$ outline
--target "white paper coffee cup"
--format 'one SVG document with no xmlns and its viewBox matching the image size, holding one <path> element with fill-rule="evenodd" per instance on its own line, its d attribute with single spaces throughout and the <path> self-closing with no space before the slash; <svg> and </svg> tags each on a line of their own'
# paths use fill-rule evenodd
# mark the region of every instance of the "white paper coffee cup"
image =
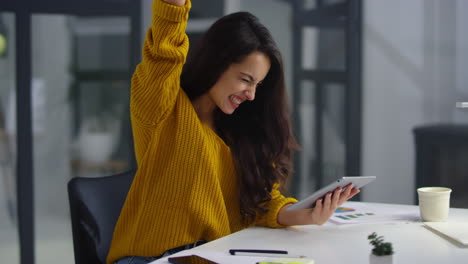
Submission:
<svg viewBox="0 0 468 264">
<path fill-rule="evenodd" d="M 442 187 L 423 187 L 417 189 L 419 201 L 420 214 L 423 221 L 432 222 L 442 222 L 447 221 L 448 217 L 449 210 L 450 204 L 450 194 L 452 190 L 450 188 Z"/>
</svg>

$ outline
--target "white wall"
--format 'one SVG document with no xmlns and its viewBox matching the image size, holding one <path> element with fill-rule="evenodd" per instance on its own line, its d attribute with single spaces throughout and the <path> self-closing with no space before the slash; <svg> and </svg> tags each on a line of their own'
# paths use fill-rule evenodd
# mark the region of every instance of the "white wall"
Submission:
<svg viewBox="0 0 468 264">
<path fill-rule="evenodd" d="M 413 203 L 415 191 L 415 161 L 414 142 L 412 130 L 415 126 L 431 123 L 460 121 L 459 112 L 454 106 L 456 101 L 467 99 L 468 81 L 466 75 L 466 63 L 468 59 L 466 33 L 461 28 L 468 23 L 463 10 L 468 11 L 467 2 L 462 0 L 395 0 L 391 1 L 381 0 L 366 0 L 364 5 L 363 112 L 363 153 L 362 166 L 364 175 L 376 175 L 379 179 L 363 190 L 363 199 L 367 201 L 401 203 Z M 464 121 L 468 121 L 467 112 Z"/>
</svg>

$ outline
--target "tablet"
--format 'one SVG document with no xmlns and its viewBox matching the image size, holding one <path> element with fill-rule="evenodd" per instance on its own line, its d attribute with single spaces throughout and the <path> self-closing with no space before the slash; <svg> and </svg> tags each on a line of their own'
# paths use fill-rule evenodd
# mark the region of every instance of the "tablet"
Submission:
<svg viewBox="0 0 468 264">
<path fill-rule="evenodd" d="M 294 210 L 312 208 L 315 206 L 315 201 L 323 196 L 329 192 L 333 192 L 337 187 L 342 187 L 344 192 L 344 187 L 351 183 L 353 184 L 355 188 L 359 189 L 376 179 L 376 176 L 359 176 L 357 177 L 343 177 L 318 190 L 308 197 L 288 207 L 286 210 Z"/>
</svg>

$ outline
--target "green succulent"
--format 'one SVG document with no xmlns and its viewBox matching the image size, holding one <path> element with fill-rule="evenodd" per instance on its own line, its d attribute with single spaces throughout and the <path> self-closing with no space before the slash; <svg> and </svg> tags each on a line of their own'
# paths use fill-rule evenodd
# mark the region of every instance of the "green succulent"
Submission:
<svg viewBox="0 0 468 264">
<path fill-rule="evenodd" d="M 383 237 L 384 236 L 378 236 L 376 232 L 374 232 L 367 237 L 370 241 L 369 243 L 375 247 L 372 249 L 372 253 L 377 256 L 380 256 L 391 255 L 394 253 L 392 245 L 390 242 L 384 242 Z"/>
</svg>

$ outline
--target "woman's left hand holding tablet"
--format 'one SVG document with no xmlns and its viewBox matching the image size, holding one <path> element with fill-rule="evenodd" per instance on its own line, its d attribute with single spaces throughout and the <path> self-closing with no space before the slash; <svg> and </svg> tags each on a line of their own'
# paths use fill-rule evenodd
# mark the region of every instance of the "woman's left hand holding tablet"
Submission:
<svg viewBox="0 0 468 264">
<path fill-rule="evenodd" d="M 336 209 L 340 206 L 346 201 L 350 199 L 355 195 L 361 190 L 353 188 L 353 184 L 349 184 L 351 185 L 346 186 L 343 192 L 341 187 L 337 188 L 334 192 L 327 193 L 324 197 L 318 200 L 317 201 L 314 208 L 306 209 L 311 211 L 311 220 L 313 224 L 321 225 L 328 221 L 328 219 L 332 216 Z"/>
<path fill-rule="evenodd" d="M 335 191 L 327 194 L 322 198 L 316 201 L 314 208 L 288 211 L 286 209 L 289 205 L 284 206 L 279 212 L 277 222 L 283 225 L 307 225 L 312 224 L 321 225 L 328 221 L 338 207 L 361 191 L 355 188 L 354 189 L 351 183 L 350 185 L 346 186 L 343 192 L 341 187 L 336 189 Z"/>
</svg>

